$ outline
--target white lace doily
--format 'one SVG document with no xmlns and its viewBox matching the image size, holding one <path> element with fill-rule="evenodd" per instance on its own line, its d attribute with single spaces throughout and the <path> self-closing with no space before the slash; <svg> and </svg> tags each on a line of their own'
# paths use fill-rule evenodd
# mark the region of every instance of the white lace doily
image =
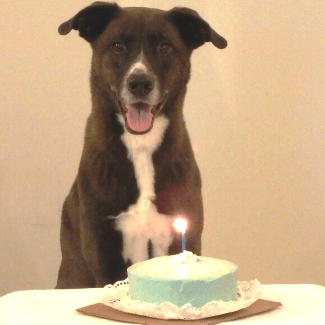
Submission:
<svg viewBox="0 0 325 325">
<path fill-rule="evenodd" d="M 228 302 L 220 301 L 212 301 L 200 308 L 194 308 L 189 304 L 179 307 L 167 302 L 160 304 L 142 303 L 136 300 L 131 299 L 128 293 L 128 279 L 117 282 L 113 285 L 109 285 L 105 286 L 101 295 L 101 301 L 102 303 L 120 311 L 135 314 L 162 319 L 188 319 L 186 320 L 206 318 L 237 311 L 238 310 L 246 308 L 252 304 L 257 300 L 261 290 L 261 286 L 258 280 L 238 282 L 237 287 L 238 287 L 237 300 Z"/>
</svg>

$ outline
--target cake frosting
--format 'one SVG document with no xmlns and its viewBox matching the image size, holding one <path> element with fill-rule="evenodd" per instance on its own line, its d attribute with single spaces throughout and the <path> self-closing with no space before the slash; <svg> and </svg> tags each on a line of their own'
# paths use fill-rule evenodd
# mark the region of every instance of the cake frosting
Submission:
<svg viewBox="0 0 325 325">
<path fill-rule="evenodd" d="M 237 292 L 237 282 L 236 278 L 237 266 L 229 261 L 208 257 L 197 256 L 189 252 L 185 252 L 178 255 L 157 257 L 152 259 L 137 263 L 129 267 L 127 271 L 128 273 L 129 291 L 130 297 L 143 303 L 149 303 L 160 304 L 164 302 L 169 302 L 179 307 L 189 304 L 193 307 L 199 308 L 212 301 L 227 301 L 236 300 Z"/>
</svg>

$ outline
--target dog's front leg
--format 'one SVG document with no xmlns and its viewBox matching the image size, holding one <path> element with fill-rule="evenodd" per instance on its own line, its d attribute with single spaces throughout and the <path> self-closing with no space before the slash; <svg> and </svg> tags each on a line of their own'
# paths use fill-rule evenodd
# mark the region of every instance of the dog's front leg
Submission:
<svg viewBox="0 0 325 325">
<path fill-rule="evenodd" d="M 83 255 L 89 268 L 95 279 L 96 287 L 102 287 L 108 284 L 112 284 L 120 280 L 124 280 L 127 276 L 123 259 L 120 253 L 121 252 L 122 242 L 121 235 L 114 228 L 114 221 L 110 220 L 105 217 L 99 217 L 95 215 L 91 216 L 88 215 L 81 218 L 80 231 L 81 246 Z"/>
</svg>

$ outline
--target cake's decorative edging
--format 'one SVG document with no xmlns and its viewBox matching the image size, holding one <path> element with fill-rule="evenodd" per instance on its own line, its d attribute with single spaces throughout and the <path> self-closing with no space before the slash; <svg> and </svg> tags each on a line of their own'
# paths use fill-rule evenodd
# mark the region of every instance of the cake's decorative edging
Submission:
<svg viewBox="0 0 325 325">
<path fill-rule="evenodd" d="M 261 285 L 258 280 L 248 281 L 242 281 L 237 283 L 238 291 L 237 296 L 237 300 L 225 302 L 223 301 L 212 301 L 200 308 L 192 308 L 191 305 L 185 305 L 180 308 L 170 303 L 166 302 L 158 305 L 147 303 L 141 303 L 138 301 L 132 300 L 128 294 L 128 279 L 117 282 L 113 285 L 108 285 L 104 287 L 101 297 L 101 301 L 102 303 L 120 311 L 151 317 L 162 319 L 198 319 L 210 317 L 237 311 L 238 310 L 246 308 L 252 304 L 258 299 L 261 289 Z"/>
</svg>

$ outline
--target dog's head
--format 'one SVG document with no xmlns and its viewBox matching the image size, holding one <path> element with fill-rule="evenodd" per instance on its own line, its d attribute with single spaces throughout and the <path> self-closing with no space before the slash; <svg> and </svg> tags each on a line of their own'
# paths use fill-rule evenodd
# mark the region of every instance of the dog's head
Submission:
<svg viewBox="0 0 325 325">
<path fill-rule="evenodd" d="M 126 130 L 135 134 L 143 134 L 151 130 L 155 116 L 162 114 L 169 116 L 173 113 L 168 102 L 184 97 L 190 72 L 190 56 L 193 50 L 207 42 L 212 42 L 212 44 L 221 49 L 227 46 L 226 40 L 218 34 L 193 10 L 186 8 L 175 8 L 169 11 L 144 8 L 122 8 L 114 3 L 96 2 L 77 13 L 74 17 L 60 25 L 59 30 L 60 35 L 67 35 L 72 29 L 79 30 L 79 35 L 91 44 L 93 51 L 92 74 L 92 83 L 104 94 L 114 97 L 116 113 L 124 117 Z"/>
</svg>

